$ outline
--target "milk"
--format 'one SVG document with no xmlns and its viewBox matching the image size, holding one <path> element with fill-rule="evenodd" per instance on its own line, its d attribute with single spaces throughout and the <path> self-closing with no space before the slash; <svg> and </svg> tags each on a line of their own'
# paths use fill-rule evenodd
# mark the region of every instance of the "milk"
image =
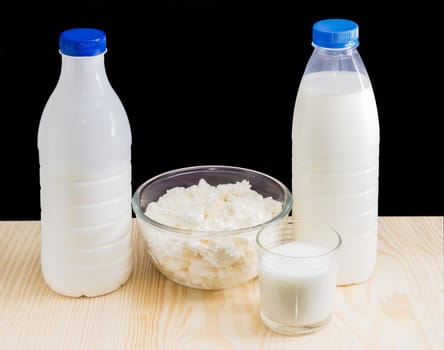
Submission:
<svg viewBox="0 0 444 350">
<path fill-rule="evenodd" d="M 289 326 L 298 326 L 305 327 L 318 324 L 328 319 L 332 313 L 337 266 L 332 256 L 323 256 L 316 258 L 302 258 L 309 256 L 315 256 L 325 253 L 326 249 L 321 245 L 314 243 L 301 241 L 294 241 L 270 249 L 271 253 L 292 256 L 301 258 L 285 258 L 278 255 L 264 254 L 259 263 L 259 283 L 261 303 L 261 315 L 269 322 Z"/>
<path fill-rule="evenodd" d="M 338 285 L 363 282 L 370 277 L 375 268 L 377 248 L 378 186 L 379 154 L 379 124 L 375 100 L 371 85 L 367 75 L 356 72 L 340 71 L 322 71 L 307 74 L 302 78 L 295 105 L 293 123 L 292 193 L 294 200 L 292 215 L 298 219 L 316 221 L 331 225 L 342 235 L 344 249 L 339 250 Z"/>
</svg>

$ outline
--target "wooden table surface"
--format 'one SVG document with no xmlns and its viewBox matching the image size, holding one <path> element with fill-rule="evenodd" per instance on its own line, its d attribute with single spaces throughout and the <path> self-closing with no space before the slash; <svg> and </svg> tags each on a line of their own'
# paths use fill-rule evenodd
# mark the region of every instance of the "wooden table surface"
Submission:
<svg viewBox="0 0 444 350">
<path fill-rule="evenodd" d="M 20 221 L 0 222 L 0 349 L 210 349 L 299 349 L 444 349 L 443 217 L 380 217 L 379 222 L 379 252 L 376 272 L 368 282 L 359 285 L 336 288 L 336 300 L 333 318 L 326 328 L 314 334 L 297 337 L 282 336 L 269 330 L 260 322 L 258 284 L 256 279 L 236 288 L 214 292 L 195 290 L 180 286 L 164 278 L 149 261 L 143 241 L 134 223 L 135 267 L 129 282 L 113 293 L 95 298 L 67 298 L 52 292 L 46 285 L 42 277 L 39 259 L 40 249 L 40 223 L 36 221 Z"/>
</svg>

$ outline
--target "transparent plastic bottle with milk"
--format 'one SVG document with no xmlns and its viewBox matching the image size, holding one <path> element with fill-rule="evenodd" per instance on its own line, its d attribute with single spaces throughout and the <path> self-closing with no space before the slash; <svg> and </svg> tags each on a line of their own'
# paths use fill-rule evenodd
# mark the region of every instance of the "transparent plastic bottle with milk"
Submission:
<svg viewBox="0 0 444 350">
<path fill-rule="evenodd" d="M 95 296 L 112 292 L 126 282 L 132 271 L 132 246 L 131 227 L 132 223 L 131 200 L 131 132 L 127 115 L 121 102 L 110 84 L 105 70 L 104 57 L 106 50 L 106 36 L 103 31 L 92 28 L 74 28 L 61 33 L 59 43 L 62 65 L 58 82 L 43 111 L 38 132 L 38 143 L 40 167 L 41 207 L 41 266 L 45 281 L 55 291 L 66 296 Z"/>
<path fill-rule="evenodd" d="M 292 138 L 292 192 L 294 199 L 292 214 L 295 218 L 322 222 L 328 224 L 338 231 L 344 241 L 338 255 L 338 285 L 360 283 L 369 279 L 375 269 L 377 252 L 379 144 L 379 123 L 375 97 L 368 74 L 358 51 L 358 25 L 353 21 L 342 19 L 327 19 L 315 23 L 313 27 L 313 51 L 305 69 L 298 91 L 294 108 Z"/>
</svg>

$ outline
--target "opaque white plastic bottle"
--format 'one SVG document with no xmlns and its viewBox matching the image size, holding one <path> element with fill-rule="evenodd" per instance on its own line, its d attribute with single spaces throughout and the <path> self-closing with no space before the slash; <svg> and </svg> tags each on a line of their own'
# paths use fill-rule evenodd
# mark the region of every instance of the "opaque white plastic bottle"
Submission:
<svg viewBox="0 0 444 350">
<path fill-rule="evenodd" d="M 377 250 L 378 182 L 379 156 L 379 125 L 376 101 L 366 69 L 357 50 L 358 42 L 358 25 L 352 21 L 339 19 L 318 21 L 313 27 L 313 42 L 314 50 L 307 65 L 299 87 L 294 110 L 292 141 L 292 191 L 294 202 L 292 213 L 295 218 L 314 220 L 328 224 L 337 230 L 343 239 L 342 246 L 338 253 L 338 285 L 343 285 L 363 282 L 369 279 L 375 269 Z"/>
<path fill-rule="evenodd" d="M 104 63 L 106 48 L 106 37 L 103 31 L 90 28 L 76 28 L 62 32 L 59 41 L 62 64 L 59 80 L 43 111 L 38 132 L 38 143 L 40 166 L 41 204 L 41 266 L 45 281 L 55 291 L 66 296 L 97 296 L 113 291 L 126 282 L 132 271 L 131 202 L 131 130 L 124 107 L 108 81 Z"/>
</svg>

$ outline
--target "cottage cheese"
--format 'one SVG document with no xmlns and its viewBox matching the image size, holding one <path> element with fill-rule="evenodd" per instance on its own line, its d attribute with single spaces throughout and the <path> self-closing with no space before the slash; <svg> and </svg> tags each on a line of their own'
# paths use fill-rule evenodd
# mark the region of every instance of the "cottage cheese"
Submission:
<svg viewBox="0 0 444 350">
<path fill-rule="evenodd" d="M 203 289 L 218 289 L 230 287 L 255 277 L 257 273 L 255 238 L 258 230 L 252 230 L 231 236 L 211 235 L 211 231 L 227 231 L 259 225 L 275 217 L 282 209 L 282 203 L 269 197 L 265 198 L 251 188 L 250 183 L 245 180 L 232 184 L 223 184 L 216 186 L 210 185 L 202 178 L 198 185 L 187 187 L 176 187 L 169 190 L 156 202 L 150 203 L 146 209 L 146 215 L 154 220 L 169 226 L 192 231 L 207 231 L 209 235 L 193 237 L 192 232 L 189 236 L 177 235 L 169 235 L 164 231 L 150 227 L 146 227 L 142 231 L 153 259 L 160 271 L 170 278 L 182 284 Z"/>
</svg>

